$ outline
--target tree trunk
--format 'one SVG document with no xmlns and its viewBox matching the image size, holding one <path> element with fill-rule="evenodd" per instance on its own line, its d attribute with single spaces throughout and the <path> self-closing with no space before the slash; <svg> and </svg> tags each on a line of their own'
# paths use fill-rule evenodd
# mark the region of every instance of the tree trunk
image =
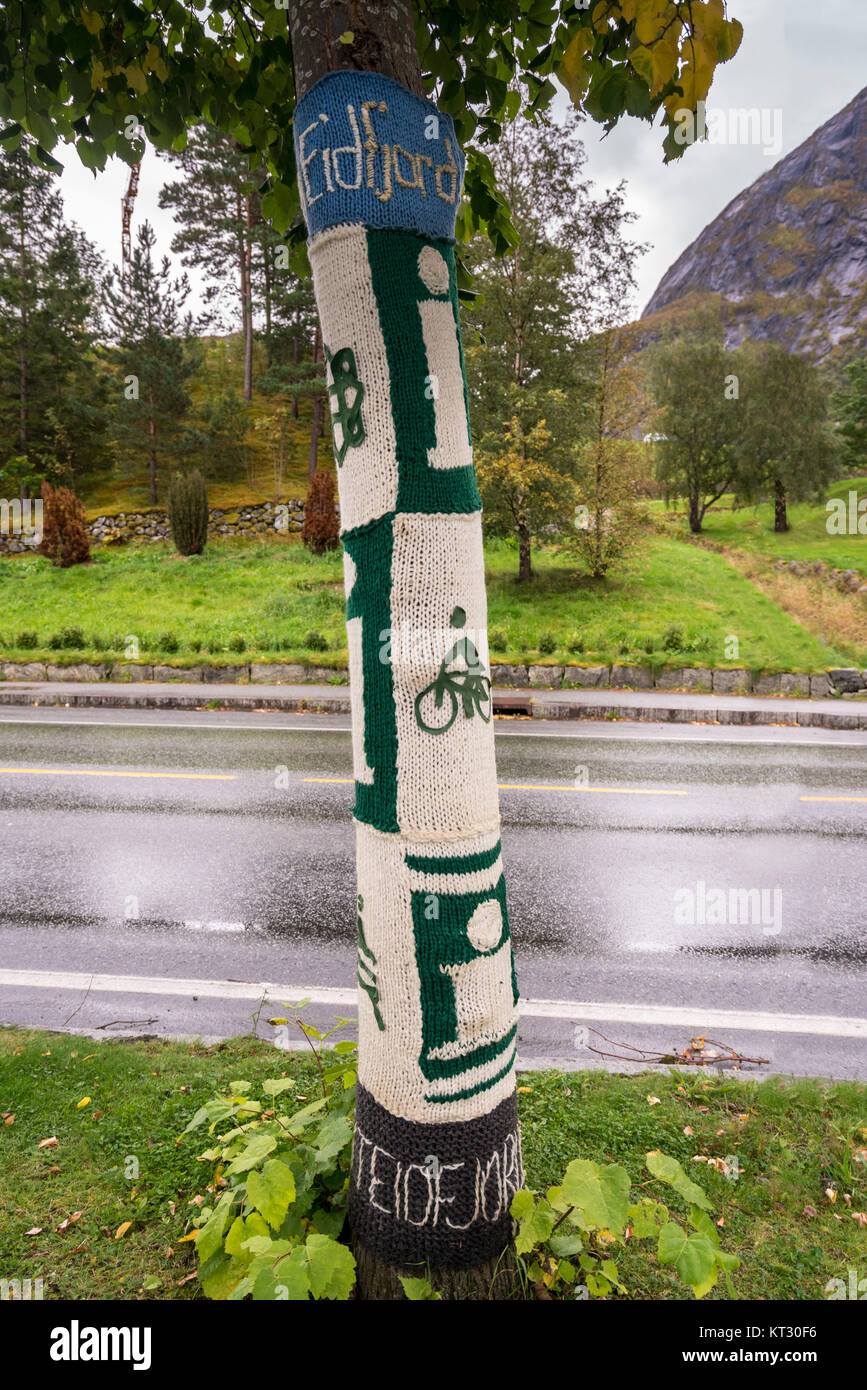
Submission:
<svg viewBox="0 0 867 1390">
<path fill-rule="evenodd" d="M 244 252 L 244 277 L 243 281 L 245 301 L 244 328 L 244 402 L 250 404 L 252 396 L 253 334 L 252 279 L 252 219 L 251 196 L 248 192 L 245 199 L 245 205 L 247 236 Z"/>
<path fill-rule="evenodd" d="M 518 527 L 519 549 L 519 581 L 528 581 L 532 578 L 531 555 L 531 539 L 529 530 L 525 523 L 519 523 Z"/>
<path fill-rule="evenodd" d="M 292 352 L 292 362 L 294 367 L 297 367 L 299 360 L 299 345 L 297 333 L 297 324 L 296 327 L 296 332 L 293 337 Z M 294 420 L 298 420 L 298 397 L 293 395 L 291 399 L 291 415 Z"/>
<path fill-rule="evenodd" d="M 699 534 L 702 529 L 702 510 L 700 504 L 700 500 L 698 494 L 690 494 L 689 499 L 689 527 L 692 534 Z"/>
<path fill-rule="evenodd" d="M 156 473 L 157 467 L 155 440 L 155 429 L 153 388 L 149 390 L 148 443 L 149 477 L 149 500 L 151 505 L 156 505 L 158 500 L 157 493 Z"/>
<path fill-rule="evenodd" d="M 501 857 L 489 674 L 484 665 L 486 623 L 481 518 L 466 412 L 453 239 L 464 163 L 451 120 L 423 97 L 411 0 L 289 0 L 297 105 L 294 122 L 299 188 L 326 357 L 345 558 L 356 796 L 359 1071 L 349 1209 L 361 1299 L 399 1299 L 398 1272 L 431 1270 L 434 1283 L 448 1299 L 511 1297 L 516 1280 L 497 1273 L 512 1240 L 511 1198 L 523 1184 L 514 1077 L 517 1001 Z"/>
<path fill-rule="evenodd" d="M 781 478 L 776 478 L 774 485 L 774 529 L 775 533 L 787 532 L 789 528 L 787 513 L 787 496 L 785 487 Z"/>
</svg>

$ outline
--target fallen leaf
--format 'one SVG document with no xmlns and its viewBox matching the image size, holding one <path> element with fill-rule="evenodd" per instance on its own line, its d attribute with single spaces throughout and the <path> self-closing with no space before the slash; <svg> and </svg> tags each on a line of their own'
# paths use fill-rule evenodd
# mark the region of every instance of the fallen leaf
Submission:
<svg viewBox="0 0 867 1390">
<path fill-rule="evenodd" d="M 78 1211 L 71 1214 L 60 1223 L 60 1225 L 55 1229 L 59 1232 L 64 1232 L 70 1225 L 75 1223 L 80 1219 L 83 1214 L 83 1211 Z"/>
<path fill-rule="evenodd" d="M 517 1092 L 519 1093 L 532 1094 L 532 1088 L 525 1086 L 517 1086 Z"/>
<path fill-rule="evenodd" d="M 40 1141 L 37 1146 L 39 1149 L 48 1148 L 55 1148 L 59 1145 L 56 1136 L 51 1136 Z"/>
<path fill-rule="evenodd" d="M 52 1165 L 46 1170 L 50 1173 L 58 1173 L 62 1171 L 59 1165 Z"/>
<path fill-rule="evenodd" d="M 836 1189 L 829 1186 L 825 1188 L 825 1195 L 831 1203 L 836 1202 L 837 1197 L 837 1193 Z"/>
<path fill-rule="evenodd" d="M 724 1159 L 720 1157 L 710 1157 L 705 1161 L 712 1167 L 722 1175 L 727 1176 L 730 1170 L 730 1166 L 726 1163 Z"/>
<path fill-rule="evenodd" d="M 815 1217 L 818 1213 L 816 1207 L 811 1204 L 807 1204 L 803 1209 L 802 1214 L 804 1217 L 811 1218 Z"/>
<path fill-rule="evenodd" d="M 653 1095 L 649 1094 L 646 1098 L 648 1103 L 651 1105 L 656 1105 L 661 1103 L 661 1099 Z"/>
<path fill-rule="evenodd" d="M 125 1221 L 118 1227 L 114 1237 L 115 1240 L 121 1239 L 131 1227 L 132 1223 L 131 1221 Z"/>
<path fill-rule="evenodd" d="M 188 1204 L 195 1205 L 200 1208 L 201 1208 L 204 1203 L 205 1199 L 202 1194 L 197 1194 L 191 1199 L 189 1199 Z"/>
<path fill-rule="evenodd" d="M 98 1055 L 96 1054 L 89 1054 L 80 1060 L 85 1061 L 92 1059 Z"/>
<path fill-rule="evenodd" d="M 708 1156 L 704 1155 L 695 1155 L 691 1158 L 693 1162 L 701 1162 L 706 1163 L 709 1161 Z"/>
<path fill-rule="evenodd" d="M 195 1229 L 179 1239 L 178 1243 L 183 1243 L 195 1240 L 199 1233 L 199 1229 Z"/>
<path fill-rule="evenodd" d="M 694 1132 L 691 1126 L 688 1125 L 683 1128 L 683 1134 L 688 1137 L 692 1136 Z"/>
<path fill-rule="evenodd" d="M 15 1117 L 15 1113 L 12 1113 L 4 1115 L 4 1125 L 10 1126 L 14 1123 Z"/>
<path fill-rule="evenodd" d="M 722 1216 L 714 1223 L 719 1227 L 724 1227 L 725 1222 L 724 1220 L 724 1216 Z"/>
<path fill-rule="evenodd" d="M 174 1201 L 170 1200 L 168 1203 L 168 1207 L 171 1215 L 174 1216 L 176 1210 Z"/>
<path fill-rule="evenodd" d="M 180 1287 L 188 1282 L 197 1277 L 198 1271 L 194 1271 L 176 1283 L 176 1287 Z"/>
<path fill-rule="evenodd" d="M 43 1228 L 34 1227 L 25 1232 L 25 1236 L 35 1236 L 41 1233 Z"/>
<path fill-rule="evenodd" d="M 856 1162 L 863 1164 L 867 1164 L 867 1147 L 859 1147 L 854 1150 L 853 1157 Z"/>
<path fill-rule="evenodd" d="M 85 1108 L 92 1103 L 90 1096 L 85 1096 L 82 1100 L 78 1102 L 76 1108 L 81 1109 Z"/>
<path fill-rule="evenodd" d="M 861 1228 L 867 1227 L 867 1212 L 860 1211 L 851 1213 L 853 1219 L 855 1219 Z"/>
<path fill-rule="evenodd" d="M 101 1110 L 97 1110 L 92 1113 L 92 1119 L 95 1121 L 102 1117 L 103 1111 Z"/>
<path fill-rule="evenodd" d="M 172 1246 L 168 1246 L 165 1253 L 166 1258 L 172 1258 L 174 1255 L 174 1249 Z"/>
</svg>

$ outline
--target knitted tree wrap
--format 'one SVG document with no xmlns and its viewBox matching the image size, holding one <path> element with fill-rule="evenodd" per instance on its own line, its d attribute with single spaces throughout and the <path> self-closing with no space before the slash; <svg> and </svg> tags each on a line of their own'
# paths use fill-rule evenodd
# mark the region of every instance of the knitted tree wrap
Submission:
<svg viewBox="0 0 867 1390">
<path fill-rule="evenodd" d="M 298 104 L 295 123 L 300 190 L 311 237 L 308 247 L 324 344 L 341 509 L 351 690 L 358 879 L 359 1092 L 349 1209 L 355 1237 L 390 1263 L 426 1261 L 436 1268 L 476 1264 L 500 1252 L 512 1232 L 508 1206 L 522 1179 L 514 1074 L 518 1003 L 501 856 L 486 622 L 480 503 L 473 466 L 452 241 L 464 164 L 450 119 L 388 78 L 342 71 L 321 79 Z"/>
</svg>

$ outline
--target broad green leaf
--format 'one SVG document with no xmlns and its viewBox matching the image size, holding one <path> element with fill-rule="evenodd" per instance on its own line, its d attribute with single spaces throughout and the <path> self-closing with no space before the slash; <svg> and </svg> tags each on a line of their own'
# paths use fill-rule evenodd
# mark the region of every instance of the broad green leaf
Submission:
<svg viewBox="0 0 867 1390">
<path fill-rule="evenodd" d="M 306 1241 L 310 1287 L 314 1297 L 341 1300 L 347 1299 L 355 1283 L 355 1261 L 351 1251 L 327 1235 L 311 1234 Z"/>
<path fill-rule="evenodd" d="M 675 1222 L 668 1222 L 660 1231 L 658 1243 L 658 1257 L 661 1263 L 674 1265 L 681 1280 L 692 1288 L 698 1299 L 716 1283 L 717 1268 L 714 1247 L 703 1234 L 688 1233 Z"/>
<path fill-rule="evenodd" d="M 425 1278 L 415 1278 L 399 1276 L 404 1291 L 409 1301 L 436 1301 L 441 1299 L 441 1295 L 434 1291 L 429 1281 Z"/>
<path fill-rule="evenodd" d="M 201 1262 L 205 1262 L 222 1248 L 224 1234 L 229 1223 L 234 1195 L 233 1190 L 227 1190 L 221 1197 L 209 1220 L 200 1231 L 196 1241 L 196 1249 Z"/>
<path fill-rule="evenodd" d="M 277 1140 L 273 1135 L 265 1134 L 254 1135 L 246 1147 L 232 1162 L 226 1169 L 226 1175 L 232 1175 L 248 1171 L 256 1166 L 271 1152 L 277 1147 Z"/>
<path fill-rule="evenodd" d="M 579 1159 L 573 1161 L 567 1168 L 562 1186 L 562 1196 L 567 1202 L 580 1210 L 584 1222 L 588 1227 L 607 1228 L 618 1235 L 626 1225 L 629 1204 L 628 1199 L 630 1185 L 629 1175 L 622 1166 L 614 1164 L 603 1167 L 591 1161 Z"/>
<path fill-rule="evenodd" d="M 711 1210 L 712 1204 L 702 1189 L 687 1176 L 680 1163 L 675 1159 L 656 1150 L 646 1153 L 647 1166 L 652 1175 L 672 1186 L 686 1201 L 706 1210 Z"/>
<path fill-rule="evenodd" d="M 529 1215 L 520 1222 L 515 1244 L 516 1251 L 520 1254 L 527 1253 L 548 1239 L 558 1219 L 556 1214 L 547 1202 L 539 1201 Z"/>
<path fill-rule="evenodd" d="M 289 1301 L 305 1301 L 309 1298 L 310 1290 L 309 1268 L 305 1246 L 296 1246 L 289 1255 L 278 1261 L 274 1269 L 274 1273 L 277 1285 L 286 1289 L 285 1298 Z M 285 1297 L 281 1293 L 278 1297 Z"/>
<path fill-rule="evenodd" d="M 295 1087 L 297 1083 L 293 1078 L 280 1078 L 276 1079 L 267 1079 L 262 1084 L 263 1093 L 270 1096 L 275 1096 L 281 1094 L 285 1091 Z"/>
<path fill-rule="evenodd" d="M 247 1200 L 260 1211 L 272 1228 L 278 1229 L 286 1215 L 289 1206 L 295 1197 L 295 1184 L 293 1172 L 285 1163 L 276 1158 L 267 1160 L 261 1173 L 254 1170 L 250 1172 L 247 1182 Z"/>
<path fill-rule="evenodd" d="M 535 1204 L 534 1194 L 526 1189 L 521 1189 L 515 1193 L 510 1206 L 510 1214 L 517 1220 L 524 1220 L 532 1211 Z"/>
</svg>

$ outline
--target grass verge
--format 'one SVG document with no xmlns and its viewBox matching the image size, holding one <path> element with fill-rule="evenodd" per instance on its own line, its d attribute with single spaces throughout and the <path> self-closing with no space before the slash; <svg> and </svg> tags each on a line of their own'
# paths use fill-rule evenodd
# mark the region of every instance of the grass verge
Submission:
<svg viewBox="0 0 867 1390">
<path fill-rule="evenodd" d="M 298 661 L 333 667 L 346 666 L 342 562 L 340 551 L 316 558 L 294 539 L 266 541 L 220 541 L 209 545 L 203 556 L 183 560 L 164 544 L 97 550 L 92 564 L 59 571 L 38 555 L 0 561 L 0 655 L 10 661 L 107 662 L 129 660 L 131 638 L 142 660 L 190 666 L 206 661 Z M 845 663 L 848 653 L 813 633 L 780 608 L 725 557 L 675 539 L 648 535 L 627 567 L 601 582 L 578 573 L 566 556 L 542 550 L 535 557 L 535 578 L 519 584 L 515 548 L 502 541 L 486 546 L 491 656 L 494 662 L 722 666 L 771 671 L 816 671 Z"/>
<path fill-rule="evenodd" d="M 6 1028 L 0 1037 L 0 1278 L 43 1278 L 45 1298 L 103 1299 L 187 1299 L 199 1297 L 193 1246 L 182 1238 L 192 1227 L 211 1168 L 196 1161 L 202 1136 L 178 1137 L 198 1106 L 240 1074 L 253 1081 L 282 1074 L 296 1077 L 301 1095 L 315 1095 L 316 1067 L 308 1054 L 280 1052 L 252 1035 L 213 1046 L 157 1040 L 94 1042 L 88 1037 Z M 738 1298 L 824 1299 L 829 1280 L 864 1274 L 866 1233 L 855 1214 L 867 1209 L 867 1088 L 857 1083 L 828 1083 L 650 1073 L 627 1077 L 581 1071 L 530 1073 L 521 1076 L 519 1098 L 528 1186 L 543 1188 L 557 1181 L 575 1156 L 623 1164 L 648 1191 L 655 1190 L 644 1166 L 644 1154 L 655 1147 L 679 1159 L 699 1180 L 712 1199 L 724 1246 L 742 1259 L 733 1281 Z M 627 1245 L 616 1256 L 630 1298 L 689 1298 L 668 1271 Z M 694 1155 L 737 1161 L 737 1180 L 727 1178 Z M 723 1285 L 711 1297 L 727 1297 Z"/>
</svg>

